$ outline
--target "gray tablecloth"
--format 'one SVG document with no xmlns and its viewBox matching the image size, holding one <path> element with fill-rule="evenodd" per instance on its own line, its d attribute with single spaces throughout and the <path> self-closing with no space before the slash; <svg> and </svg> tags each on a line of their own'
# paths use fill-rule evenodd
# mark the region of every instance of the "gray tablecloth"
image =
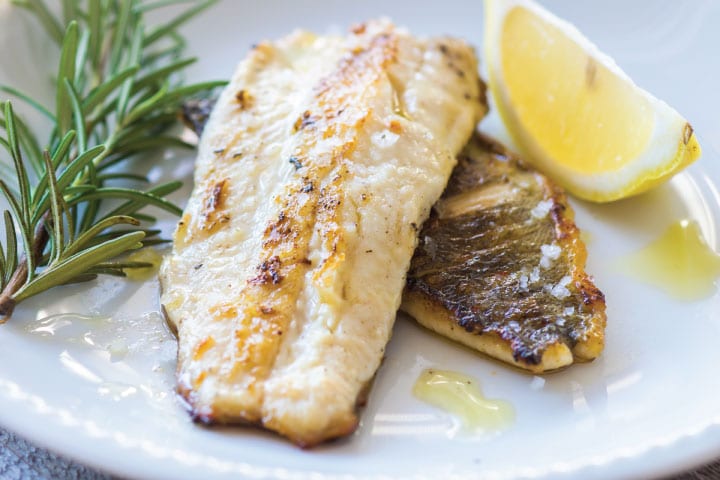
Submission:
<svg viewBox="0 0 720 480">
<path fill-rule="evenodd" d="M 0 429 L 0 480 L 74 479 L 85 480 L 112 480 L 117 478 L 94 470 L 75 462 L 61 457 L 33 445 L 13 433 Z M 674 480 L 703 480 L 720 479 L 720 461 L 691 472 L 675 477 Z"/>
<path fill-rule="evenodd" d="M 34 445 L 6 430 L 0 429 L 0 480 L 12 480 L 67 479 L 90 480 L 109 480 L 113 477 L 95 471 L 79 464 L 58 456 Z"/>
</svg>

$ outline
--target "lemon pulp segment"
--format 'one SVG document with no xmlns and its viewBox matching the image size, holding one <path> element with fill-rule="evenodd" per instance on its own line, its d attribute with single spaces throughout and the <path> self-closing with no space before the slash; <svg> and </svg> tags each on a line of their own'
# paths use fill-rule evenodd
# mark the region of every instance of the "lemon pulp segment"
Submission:
<svg viewBox="0 0 720 480">
<path fill-rule="evenodd" d="M 637 157 L 646 149 L 655 125 L 655 115 L 652 105 L 629 80 L 601 64 L 562 31 L 522 6 L 515 6 L 507 14 L 501 32 L 501 69 L 509 100 L 515 107 L 515 113 L 527 132 L 544 154 L 573 171 L 584 173 L 617 171 Z"/>
</svg>

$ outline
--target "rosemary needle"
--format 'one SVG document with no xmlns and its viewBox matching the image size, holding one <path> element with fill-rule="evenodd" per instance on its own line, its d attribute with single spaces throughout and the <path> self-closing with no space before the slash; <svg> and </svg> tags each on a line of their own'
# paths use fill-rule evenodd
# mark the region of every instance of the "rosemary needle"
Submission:
<svg viewBox="0 0 720 480">
<path fill-rule="evenodd" d="M 31 12 L 60 49 L 57 70 L 49 72 L 55 79 L 55 108 L 49 108 L 12 86 L 0 86 L 0 90 L 30 105 L 51 122 L 51 135 L 43 144 L 14 110 L 11 101 L 0 98 L 0 191 L 9 207 L 0 214 L 0 292 L 0 324 L 10 318 L 18 302 L 58 285 L 91 279 L 102 273 L 124 276 L 124 269 L 146 267 L 145 263 L 113 260 L 120 254 L 160 241 L 157 230 L 146 229 L 141 223 L 155 220 L 143 210 L 152 206 L 178 215 L 182 211 L 164 197 L 181 187 L 179 182 L 169 182 L 143 190 L 126 186 L 149 182 L 131 169 L 128 159 L 155 149 L 191 147 L 172 134 L 182 102 L 194 96 L 203 95 L 226 82 L 210 82 L 182 85 L 182 73 L 195 59 L 183 57 L 185 41 L 177 28 L 212 4 L 214 0 L 193 1 L 192 5 L 162 25 L 147 26 L 145 15 L 152 10 L 188 1 L 102 0 L 63 0 L 60 15 L 55 15 L 42 0 L 13 0 L 15 5 Z"/>
</svg>

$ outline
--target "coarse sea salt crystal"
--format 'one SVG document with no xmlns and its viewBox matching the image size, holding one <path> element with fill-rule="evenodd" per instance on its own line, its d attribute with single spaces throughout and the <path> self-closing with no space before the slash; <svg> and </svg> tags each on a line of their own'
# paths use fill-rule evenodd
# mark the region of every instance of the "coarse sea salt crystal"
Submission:
<svg viewBox="0 0 720 480">
<path fill-rule="evenodd" d="M 565 276 L 552 288 L 551 293 L 555 298 L 562 299 L 567 298 L 571 293 L 567 287 L 571 280 L 571 276 Z"/>
<path fill-rule="evenodd" d="M 538 267 L 535 267 L 530 274 L 529 279 L 530 282 L 533 283 L 537 282 L 540 278 L 540 272 Z"/>
<path fill-rule="evenodd" d="M 539 263 L 541 267 L 545 269 L 550 268 L 553 261 L 558 259 L 561 253 L 561 249 L 558 245 L 554 244 L 547 245 L 542 245 L 541 250 L 542 256 Z"/>
<path fill-rule="evenodd" d="M 548 245 L 541 245 L 541 251 L 544 257 L 545 255 L 552 260 L 555 260 L 559 258 L 561 252 L 561 248 L 555 244 L 550 244 Z"/>
<path fill-rule="evenodd" d="M 566 316 L 573 315 L 575 312 L 575 307 L 573 306 L 569 306 L 571 307 L 566 307 L 563 312 L 564 315 Z"/>
<path fill-rule="evenodd" d="M 543 200 L 536 205 L 530 212 L 532 217 L 537 219 L 541 219 L 547 216 L 553 204 L 552 200 Z"/>
<path fill-rule="evenodd" d="M 524 274 L 522 274 L 519 279 L 519 281 L 520 287 L 522 291 L 527 291 L 528 289 L 528 276 Z"/>
</svg>

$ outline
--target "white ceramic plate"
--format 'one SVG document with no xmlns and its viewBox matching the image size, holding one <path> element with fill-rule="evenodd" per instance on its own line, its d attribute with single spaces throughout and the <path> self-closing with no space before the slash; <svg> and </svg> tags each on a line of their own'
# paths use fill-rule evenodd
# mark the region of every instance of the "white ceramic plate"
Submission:
<svg viewBox="0 0 720 480">
<path fill-rule="evenodd" d="M 668 475 L 720 456 L 720 377 L 715 370 L 720 356 L 720 295 L 692 303 L 676 302 L 657 290 L 625 277 L 613 266 L 615 260 L 657 238 L 672 221 L 687 217 L 698 221 L 709 244 L 719 251 L 720 213 L 720 103 L 718 95 L 720 28 L 720 4 L 711 0 L 669 0 L 583 2 L 547 1 L 548 7 L 575 23 L 619 62 L 638 83 L 672 104 L 692 120 L 704 148 L 704 158 L 669 184 L 641 197 L 611 205 L 595 206 L 576 202 L 578 224 L 590 234 L 588 268 L 606 294 L 608 307 L 607 349 L 599 360 L 539 379 L 517 372 L 435 337 L 401 317 L 358 430 L 348 439 L 305 452 L 270 434 L 251 429 L 207 429 L 193 424 L 173 397 L 174 342 L 158 315 L 157 285 L 103 279 L 94 284 L 59 289 L 22 304 L 8 324 L 0 327 L 0 424 L 54 450 L 107 471 L 131 477 L 176 478 L 267 477 L 289 478 L 461 477 L 513 478 L 568 477 L 597 478 Z M 481 45 L 482 7 L 480 1 L 295 1 L 239 2 L 227 0 L 187 29 L 193 51 L 202 57 L 193 74 L 196 79 L 226 78 L 254 40 L 276 36 L 300 26 L 323 31 L 384 14 L 422 34 L 451 33 Z M 410 388 L 420 371 L 427 366 L 460 370 L 477 378 L 487 396 L 509 400 L 517 411 L 516 423 L 499 435 L 474 437 L 458 434 L 451 417 L 413 398 Z M 47 91 L 45 72 L 47 49 L 42 38 L 27 39 L 24 23 L 0 0 L 0 79 L 36 92 Z M 154 177 L 179 176 L 188 179 L 193 159 L 176 157 L 152 172 Z M 499 122 L 491 116 L 483 128 L 504 138 Z"/>
</svg>

